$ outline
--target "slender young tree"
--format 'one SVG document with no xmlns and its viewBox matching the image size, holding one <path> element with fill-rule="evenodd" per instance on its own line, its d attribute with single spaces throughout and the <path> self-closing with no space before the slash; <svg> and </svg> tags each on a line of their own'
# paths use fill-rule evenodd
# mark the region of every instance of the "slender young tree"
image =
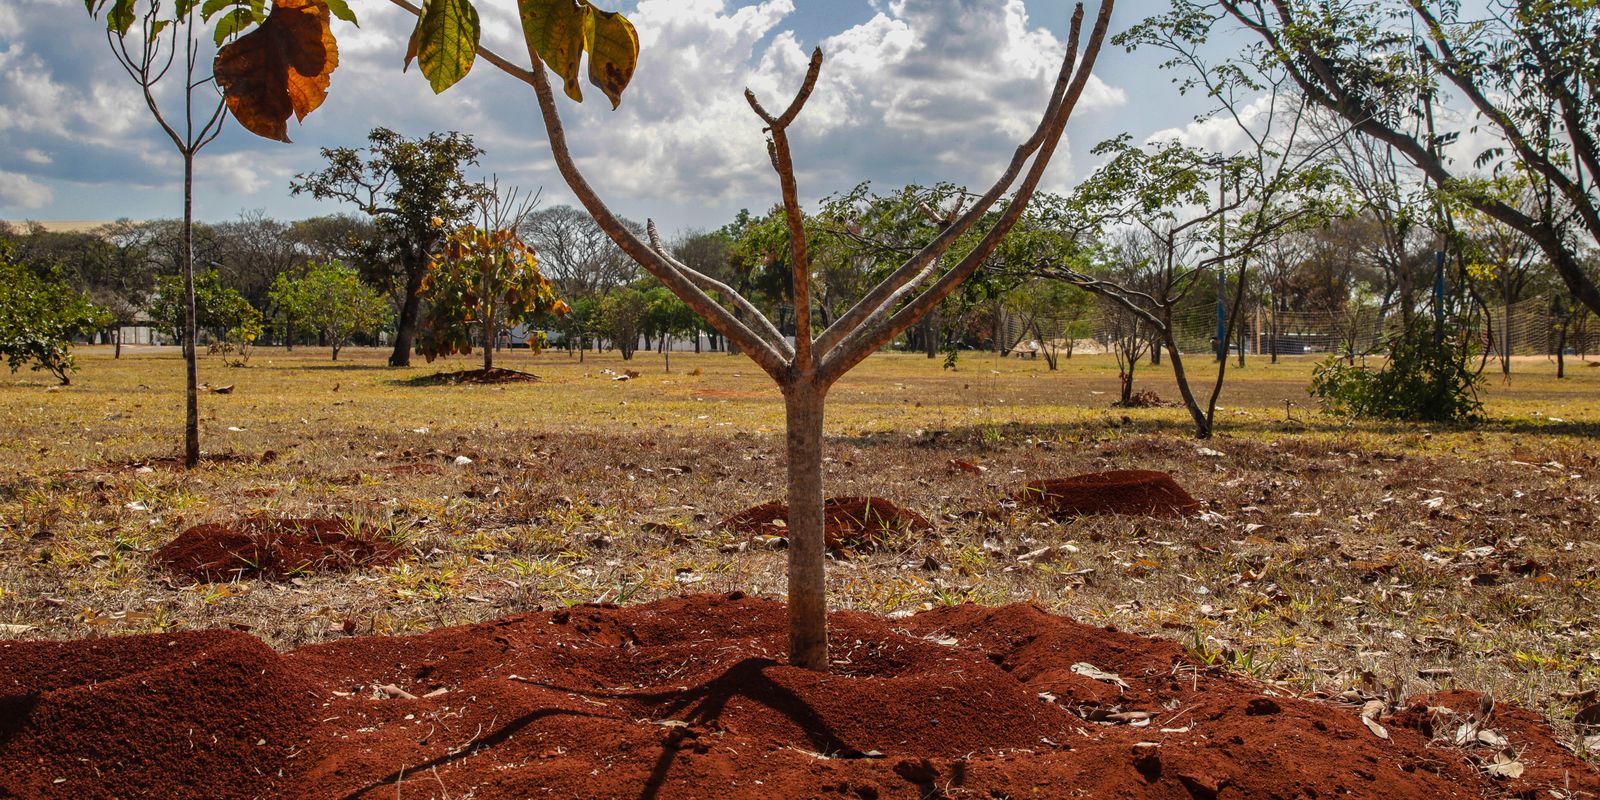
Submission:
<svg viewBox="0 0 1600 800">
<path fill-rule="evenodd" d="M 186 373 L 184 464 L 193 469 L 200 461 L 195 305 L 194 292 L 193 189 L 196 156 L 221 133 L 226 118 L 224 97 L 215 91 L 213 77 L 201 74 L 200 43 L 196 37 L 195 0 L 177 0 L 173 16 L 164 16 L 160 0 L 152 0 L 137 18 L 133 2 L 118 0 L 106 15 L 108 44 L 121 66 L 140 87 L 148 109 L 180 155 L 183 165 L 183 213 L 181 229 L 180 267 L 184 288 L 184 319 L 181 339 Z M 169 117 L 157 97 L 157 89 L 170 74 L 180 79 L 178 113 Z M 97 15 L 106 0 L 88 0 L 91 13 Z M 136 24 L 140 32 L 130 41 L 129 33 Z"/>
<path fill-rule="evenodd" d="M 463 78 L 477 56 L 533 88 L 557 168 L 576 198 L 619 247 L 760 366 L 783 390 L 787 425 L 789 525 L 788 587 L 791 664 L 815 670 L 828 669 L 826 618 L 822 460 L 824 399 L 835 381 L 930 312 L 978 269 L 1026 210 L 1090 76 L 1108 28 L 1114 0 L 1104 1 L 1085 42 L 1081 4 L 1073 15 L 1061 68 L 1038 127 L 1019 147 L 996 182 L 951 219 L 943 231 L 818 334 L 811 323 L 810 258 L 790 144 L 790 129 L 816 86 L 823 59 L 815 50 L 795 99 L 780 113 L 772 113 L 747 89 L 748 104 L 766 126 L 771 163 L 778 176 L 789 237 L 796 337 L 792 345 L 760 310 L 726 284 L 693 269 L 672 256 L 650 223 L 642 240 L 609 208 L 579 169 L 570 151 L 546 65 L 560 76 L 567 96 L 579 101 L 578 69 L 585 50 L 589 55 L 589 78 L 617 104 L 637 61 L 638 41 L 631 24 L 618 15 L 568 0 L 522 0 L 520 6 L 529 66 L 523 67 L 478 45 L 478 18 L 466 0 L 420 8 L 406 0 L 390 1 L 420 17 L 410 49 L 437 92 Z M 981 223 L 989 227 L 962 258 L 944 258 L 955 243 Z"/>
</svg>

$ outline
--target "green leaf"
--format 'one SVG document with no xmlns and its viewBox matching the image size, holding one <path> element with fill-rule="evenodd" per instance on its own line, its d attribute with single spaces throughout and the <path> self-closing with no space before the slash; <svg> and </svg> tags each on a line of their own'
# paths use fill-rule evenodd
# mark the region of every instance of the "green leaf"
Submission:
<svg viewBox="0 0 1600 800">
<path fill-rule="evenodd" d="M 267 17 L 267 11 L 265 7 L 265 0 L 249 0 L 249 5 L 254 22 L 261 23 L 265 21 Z"/>
<path fill-rule="evenodd" d="M 552 70 L 562 78 L 565 93 L 575 101 L 582 101 L 578 78 L 583 53 L 588 47 L 593 31 L 589 5 L 572 0 L 519 0 L 519 10 L 527 43 Z"/>
<path fill-rule="evenodd" d="M 117 32 L 120 36 L 125 36 L 135 21 L 135 0 L 116 0 L 107 16 L 108 30 Z"/>
<path fill-rule="evenodd" d="M 214 39 L 217 46 L 221 46 L 223 42 L 254 22 L 254 17 L 248 8 L 235 8 L 226 15 L 218 22 L 214 32 Z"/>
<path fill-rule="evenodd" d="M 405 63 L 408 68 L 413 58 L 417 59 L 423 73 L 436 93 L 441 93 L 463 78 L 470 70 L 475 59 L 480 33 L 479 16 L 469 0 L 426 0 L 409 44 Z"/>
<path fill-rule="evenodd" d="M 346 0 L 324 0 L 327 6 L 334 17 L 343 21 L 350 23 L 359 27 L 359 24 L 354 13 L 350 8 Z"/>
<path fill-rule="evenodd" d="M 235 6 L 239 0 L 206 0 L 201 7 L 201 15 L 204 20 L 209 22 L 214 15 L 223 10 Z"/>
<path fill-rule="evenodd" d="M 621 94 L 629 83 L 636 67 L 639 48 L 637 35 L 631 23 L 619 13 L 601 11 L 589 6 L 593 33 L 590 41 L 589 68 L 589 80 L 607 95 L 614 108 L 619 107 Z"/>
<path fill-rule="evenodd" d="M 175 19 L 181 19 L 186 17 L 199 2 L 199 0 L 177 0 L 175 7 Z"/>
</svg>

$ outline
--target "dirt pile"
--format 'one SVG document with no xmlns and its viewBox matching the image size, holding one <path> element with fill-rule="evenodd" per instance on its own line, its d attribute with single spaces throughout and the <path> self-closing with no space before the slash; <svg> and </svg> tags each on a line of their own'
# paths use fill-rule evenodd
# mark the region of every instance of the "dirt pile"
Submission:
<svg viewBox="0 0 1600 800">
<path fill-rule="evenodd" d="M 1200 513 L 1201 504 L 1164 472 L 1147 470 L 1113 470 L 1065 478 L 1031 481 L 1012 498 L 1022 505 L 1038 507 L 1055 516 L 1077 516 L 1103 514 L 1117 514 L 1155 516 L 1188 516 Z"/>
<path fill-rule="evenodd" d="M 492 385 L 540 381 L 537 375 L 522 371 L 497 367 L 489 369 L 478 369 L 436 373 L 411 379 L 406 383 L 418 386 L 451 385 Z"/>
<path fill-rule="evenodd" d="M 293 519 L 247 518 L 224 524 L 212 523 L 193 526 L 151 555 L 152 562 L 199 582 L 214 582 L 256 578 L 279 579 L 302 573 L 349 570 L 388 563 L 399 555 L 399 549 L 375 536 L 351 531 L 345 523 L 334 519 Z"/>
<path fill-rule="evenodd" d="M 886 537 L 909 531 L 917 532 L 931 530 L 932 524 L 917 512 L 902 508 L 883 497 L 829 497 L 824 504 L 826 546 L 835 550 L 872 546 Z M 774 501 L 750 507 L 721 521 L 717 527 L 744 533 L 786 537 L 788 510 L 786 503 Z"/>
<path fill-rule="evenodd" d="M 832 672 L 824 675 L 782 665 L 787 618 L 782 604 L 737 595 L 682 597 L 634 607 L 585 606 L 396 638 L 355 638 L 311 646 L 277 657 L 239 633 L 155 635 L 89 642 L 0 644 L 0 790 L 0 797 L 71 798 L 136 794 L 174 798 L 261 795 L 295 798 L 477 797 L 700 798 L 840 797 L 846 798 L 1012 797 L 1191 798 L 1341 797 L 1380 800 L 1546 796 L 1549 789 L 1600 792 L 1600 775 L 1558 746 L 1545 724 L 1517 709 L 1496 709 L 1486 721 L 1527 766 L 1520 777 L 1491 777 L 1478 750 L 1424 733 L 1442 705 L 1478 706 L 1474 695 L 1426 698 L 1378 718 L 1388 737 L 1377 736 L 1353 708 L 1271 694 L 1264 686 L 1199 667 L 1174 643 L 1081 625 L 1030 606 L 945 608 L 897 620 L 847 612 L 832 614 Z M 76 691 L 75 716 L 62 716 L 60 693 Z M 227 718 L 207 709 L 237 707 Z"/>
<path fill-rule="evenodd" d="M 175 634 L 61 642 L 0 643 L 0 797 L 30 798 L 171 797 L 253 798 L 288 790 L 283 779 L 315 724 L 314 713 L 324 690 L 292 673 L 278 654 L 248 634 L 218 630 Z"/>
</svg>

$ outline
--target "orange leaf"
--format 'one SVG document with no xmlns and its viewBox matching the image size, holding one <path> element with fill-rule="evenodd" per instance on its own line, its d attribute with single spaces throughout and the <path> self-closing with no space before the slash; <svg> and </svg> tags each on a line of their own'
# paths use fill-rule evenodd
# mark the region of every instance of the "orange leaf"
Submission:
<svg viewBox="0 0 1600 800">
<path fill-rule="evenodd" d="M 337 45 L 329 27 L 330 11 L 323 0 L 276 0 L 270 16 L 255 30 L 224 47 L 216 57 L 214 72 L 232 114 L 245 128 L 262 137 L 288 142 L 286 121 L 292 113 L 300 121 L 326 99 L 330 73 L 338 66 Z"/>
</svg>

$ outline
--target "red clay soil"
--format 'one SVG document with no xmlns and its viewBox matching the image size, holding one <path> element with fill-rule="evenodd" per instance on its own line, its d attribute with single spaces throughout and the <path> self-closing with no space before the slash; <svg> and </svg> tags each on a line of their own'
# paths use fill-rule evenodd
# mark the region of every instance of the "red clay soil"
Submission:
<svg viewBox="0 0 1600 800">
<path fill-rule="evenodd" d="M 887 536 L 907 531 L 926 531 L 932 528 L 931 523 L 918 513 L 898 506 L 886 498 L 870 497 L 830 497 L 824 501 L 826 547 L 837 550 L 855 547 L 871 547 Z M 721 521 L 718 527 L 749 534 L 787 536 L 787 504 L 775 501 L 750 507 Z"/>
<path fill-rule="evenodd" d="M 1117 514 L 1151 516 L 1190 516 L 1200 512 L 1201 504 L 1164 472 L 1147 470 L 1115 470 L 1064 478 L 1033 481 L 1013 497 L 1021 504 L 1038 507 L 1055 516 L 1077 516 L 1103 514 Z"/>
<path fill-rule="evenodd" d="M 1478 764 L 1483 752 L 1425 735 L 1428 705 L 1478 706 L 1475 694 L 1424 698 L 1381 720 L 1390 738 L 1372 734 L 1352 708 L 1296 698 L 1198 666 L 1175 643 L 1081 625 L 1030 606 L 945 608 L 898 620 L 848 612 L 832 614 L 832 672 L 825 675 L 782 665 L 787 618 L 782 604 L 735 595 L 683 597 L 630 608 L 591 606 L 527 614 L 405 638 L 350 638 L 276 655 L 246 633 L 215 631 L 66 642 L 0 642 L 0 797 L 325 798 L 462 797 L 477 798 L 918 798 L 1367 798 L 1373 800 L 1550 796 L 1548 789 L 1600 793 L 1600 774 L 1561 748 L 1546 725 L 1527 712 L 1501 707 L 1489 719 L 1528 767 L 1520 779 L 1491 778 Z M 1148 711 L 1150 722 L 1133 726 L 1111 715 Z M 1086 674 L 1085 664 L 1120 677 L 1127 687 Z"/>
<path fill-rule="evenodd" d="M 254 578 L 279 579 L 306 572 L 344 571 L 388 563 L 400 554 L 396 547 L 373 536 L 353 535 L 342 521 L 331 519 L 293 519 L 247 518 L 224 524 L 211 523 L 193 526 L 151 555 L 152 562 L 199 582 L 215 582 Z"/>
</svg>

